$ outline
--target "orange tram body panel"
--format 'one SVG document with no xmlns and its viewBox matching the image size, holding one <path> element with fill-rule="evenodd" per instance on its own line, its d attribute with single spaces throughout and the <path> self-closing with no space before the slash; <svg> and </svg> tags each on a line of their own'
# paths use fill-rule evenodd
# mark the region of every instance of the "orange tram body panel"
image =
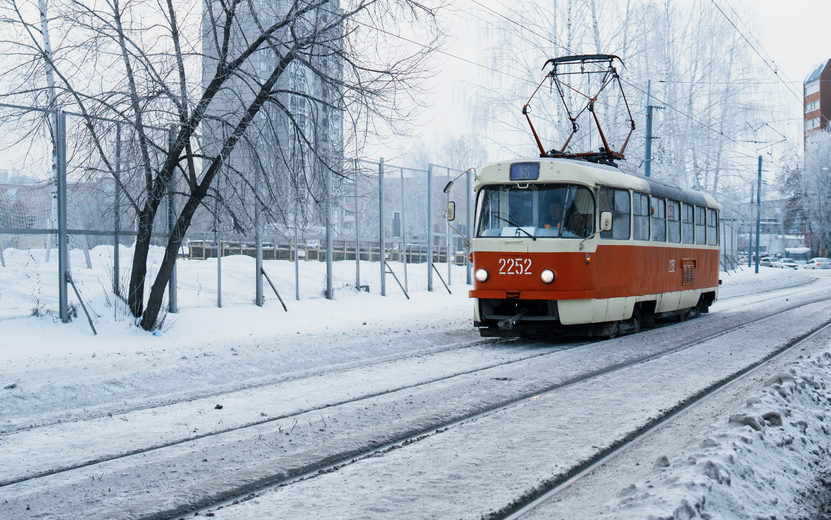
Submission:
<svg viewBox="0 0 831 520">
<path fill-rule="evenodd" d="M 529 336 L 571 333 L 613 335 L 651 326 L 656 318 L 672 316 L 682 319 L 706 312 L 717 296 L 719 281 L 719 205 L 710 195 L 682 189 L 659 181 L 626 174 L 614 167 L 570 159 L 537 158 L 485 166 L 476 176 L 476 222 L 471 247 L 476 282 L 468 295 L 475 299 L 474 324 L 484 336 L 509 335 Z"/>
</svg>

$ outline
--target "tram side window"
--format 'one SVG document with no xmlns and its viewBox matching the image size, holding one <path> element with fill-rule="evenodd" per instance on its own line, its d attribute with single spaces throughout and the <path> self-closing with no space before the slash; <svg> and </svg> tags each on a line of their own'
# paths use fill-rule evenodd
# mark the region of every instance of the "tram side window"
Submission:
<svg viewBox="0 0 831 520">
<path fill-rule="evenodd" d="M 704 245 L 706 242 L 706 237 L 705 233 L 706 229 L 705 218 L 705 208 L 697 206 L 695 208 L 695 243 L 698 245 Z"/>
<path fill-rule="evenodd" d="M 670 200 L 668 200 L 666 209 L 667 211 L 667 219 L 668 241 L 674 243 L 680 243 L 681 239 L 680 214 L 680 207 L 679 202 Z"/>
<path fill-rule="evenodd" d="M 653 241 L 666 242 L 666 213 L 665 200 L 661 198 L 652 197 L 652 208 L 651 212 L 652 218 L 652 237 Z"/>
<path fill-rule="evenodd" d="M 708 245 L 718 245 L 718 231 L 717 210 L 707 208 L 707 241 Z"/>
<path fill-rule="evenodd" d="M 644 193 L 633 193 L 633 210 L 634 240 L 649 240 L 650 235 L 649 218 L 649 197 L 645 194 Z"/>
<path fill-rule="evenodd" d="M 601 232 L 601 238 L 620 240 L 628 240 L 630 236 L 630 199 L 628 190 L 605 188 L 601 188 L 600 193 L 600 211 L 611 211 L 613 216 L 612 230 Z"/>
<path fill-rule="evenodd" d="M 683 242 L 687 244 L 694 244 L 694 206 L 687 204 L 682 204 L 682 228 Z"/>
</svg>

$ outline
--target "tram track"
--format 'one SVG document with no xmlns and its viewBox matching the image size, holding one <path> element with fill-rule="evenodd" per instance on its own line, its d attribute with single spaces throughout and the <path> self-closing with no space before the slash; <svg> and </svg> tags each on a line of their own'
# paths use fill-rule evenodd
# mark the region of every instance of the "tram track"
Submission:
<svg viewBox="0 0 831 520">
<path fill-rule="evenodd" d="M 151 410 L 202 399 L 220 398 L 230 394 L 281 384 L 335 374 L 433 355 L 491 344 L 507 344 L 514 340 L 502 338 L 476 338 L 471 340 L 446 346 L 425 348 L 398 354 L 389 354 L 368 360 L 362 360 L 344 363 L 321 370 L 302 370 L 293 375 L 243 381 L 220 389 L 181 393 L 165 399 L 151 398 L 140 402 L 121 400 L 93 406 L 82 407 L 67 413 L 66 411 L 21 421 L 5 426 L 0 426 L 0 436 L 34 428 L 45 427 L 72 422 L 91 420 Z M 732 300 L 758 294 L 786 291 L 814 283 L 819 279 L 815 277 L 797 285 L 775 288 L 751 293 L 725 297 L 719 300 Z M 774 296 L 760 300 L 754 300 L 754 303 L 762 303 L 780 298 L 782 296 Z"/>
<path fill-rule="evenodd" d="M 487 520 L 516 520 L 542 506 L 566 488 L 574 485 L 600 467 L 619 455 L 622 451 L 636 443 L 681 414 L 690 410 L 724 389 L 755 373 L 770 363 L 799 347 L 807 341 L 822 332 L 831 328 L 831 318 L 776 349 L 768 355 L 722 379 L 700 390 L 686 400 L 649 421 L 640 428 L 630 434 L 569 471 L 553 480 L 542 483 L 538 488 L 520 497 L 500 510 L 482 517 Z"/>
<path fill-rule="evenodd" d="M 460 425 L 506 410 L 523 403 L 569 387 L 588 382 L 595 378 L 674 354 L 695 347 L 723 336 L 743 329 L 765 320 L 775 318 L 784 313 L 806 306 L 826 301 L 828 298 L 817 298 L 718 332 L 699 339 L 653 355 L 642 357 L 607 367 L 582 376 L 573 378 L 546 388 L 541 388 L 491 406 L 487 408 L 441 424 L 436 424 L 406 436 L 402 436 L 362 452 L 349 453 L 335 460 L 329 458 L 321 463 L 308 467 L 305 472 L 270 483 L 264 482 L 246 486 L 215 503 L 206 505 L 196 504 L 196 510 L 171 511 L 156 515 L 147 516 L 143 518 L 156 520 L 174 517 L 184 512 L 201 514 L 227 506 L 263 493 L 269 489 L 287 486 L 334 472 L 353 464 L 397 450 L 428 439 Z M 511 505 L 504 510 L 486 517 L 495 519 L 502 518 L 517 506 Z M 830 319 L 807 334 L 800 337 L 799 341 L 821 329 L 831 325 Z M 584 466 L 580 466 L 563 477 L 563 483 L 574 476 Z M 620 444 L 632 442 L 641 436 L 633 432 L 631 440 L 628 436 L 622 440 Z M 645 429 L 645 433 L 664 422 L 657 420 Z M 519 501 L 523 503 L 534 498 L 520 497 Z M 700 399 L 697 393 L 691 400 Z M 606 449 L 600 454 L 607 454 Z"/>
<path fill-rule="evenodd" d="M 34 428 L 44 427 L 71 422 L 90 420 L 156 409 L 192 401 L 222 397 L 230 394 L 318 377 L 343 373 L 360 369 L 471 348 L 489 344 L 506 343 L 503 338 L 476 338 L 470 341 L 390 355 L 386 355 L 371 359 L 346 363 L 320 370 L 304 370 L 288 376 L 284 375 L 263 379 L 247 380 L 219 390 L 207 390 L 196 392 L 188 392 L 165 399 L 153 399 L 138 403 L 123 405 L 114 401 L 92 407 L 83 407 L 80 413 L 77 408 L 69 413 L 64 412 L 17 423 L 0 429 L 0 436 Z"/>
<path fill-rule="evenodd" d="M 91 466 L 102 463 L 177 446 L 187 443 L 263 425 L 274 424 L 312 413 L 318 413 L 349 404 L 354 404 L 405 391 L 427 386 L 465 376 L 469 376 L 547 356 L 555 355 L 597 341 L 590 341 L 557 345 L 544 351 L 519 357 L 506 362 L 491 363 L 467 371 L 455 372 L 438 377 L 425 379 L 412 384 L 397 386 L 380 391 L 367 393 L 355 398 L 335 401 L 316 406 L 302 408 L 291 413 L 278 415 L 194 435 L 182 436 L 177 439 L 86 460 L 16 478 L 0 480 L 0 489 L 7 486 Z M 788 306 L 777 312 L 678 346 L 650 355 L 641 356 L 608 366 L 545 388 L 535 388 L 517 397 L 481 411 L 444 423 L 432 424 L 422 430 L 407 433 L 404 437 L 390 441 L 389 445 L 409 443 L 431 431 L 444 429 L 493 411 L 514 405 L 536 395 L 549 392 L 640 363 L 647 362 L 691 347 L 802 306 L 820 302 L 825 298 L 818 298 L 802 303 Z M 284 383 L 338 374 L 351 370 L 361 369 L 433 355 L 488 344 L 506 343 L 513 340 L 495 341 L 491 339 L 482 339 L 460 346 L 430 352 L 399 356 L 393 360 L 376 361 L 358 366 L 330 371 L 321 371 L 307 376 L 248 386 L 237 390 L 211 394 L 207 399 Z M 182 402 L 192 402 L 203 397 L 195 397 L 151 407 L 140 407 L 116 414 L 122 416 L 134 412 L 163 409 Z M 73 422 L 84 423 L 105 417 L 98 416 Z M 7 438 L 21 430 L 0 434 L 0 439 Z M 359 457 L 361 453 L 349 453 L 340 458 Z M 370 452 L 390 447 L 372 446 Z M 309 472 L 317 472 L 322 468 L 311 468 Z M 36 429 L 29 427 L 26 432 Z"/>
<path fill-rule="evenodd" d="M 466 371 L 456 372 L 406 385 L 402 385 L 376 392 L 368 393 L 355 398 L 326 403 L 319 406 L 304 408 L 288 414 L 280 415 L 195 435 L 185 436 L 169 442 L 155 444 L 107 456 L 89 459 L 78 463 L 35 473 L 19 478 L 0 480 L 0 488 L 91 466 L 96 464 L 143 454 L 233 432 L 284 421 L 308 414 L 320 412 L 348 404 L 354 404 L 460 377 L 487 371 L 495 368 L 508 366 L 582 346 L 587 342 L 577 342 L 549 348 L 544 352 L 524 356 L 505 362 L 490 364 Z M 325 372 L 292 380 L 277 381 L 273 383 L 246 387 L 235 391 L 233 393 L 289 382 L 314 378 L 323 375 L 334 375 L 347 370 Z M 475 341 L 461 348 L 470 348 L 486 343 L 504 343 L 512 340 L 493 341 L 489 338 Z M 169 407 L 174 403 L 159 406 L 133 409 L 126 413 L 153 410 Z M 391 361 L 376 362 L 349 369 L 366 368 L 385 364 Z M 396 362 L 425 356 L 423 355 L 401 356 Z M 208 395 L 208 399 L 220 396 L 228 396 L 232 391 Z M 21 430 L 0 434 L 1 441 L 20 431 Z M 82 423 L 105 418 L 100 416 L 74 422 Z M 460 348 L 455 348 L 429 353 L 434 355 Z M 203 398 L 199 397 L 178 402 L 189 402 Z M 126 416 L 124 412 L 112 415 Z M 30 432 L 35 428 L 29 427 L 25 432 Z"/>
<path fill-rule="evenodd" d="M 699 336 L 694 340 L 648 355 L 638 356 L 547 385 L 538 385 L 523 392 L 499 399 L 480 409 L 431 422 L 400 428 L 396 435 L 381 440 L 371 439 L 354 449 L 334 450 L 315 460 L 309 460 L 302 464 L 207 495 L 200 499 L 150 514 L 146 518 L 170 518 L 183 514 L 217 507 L 275 487 L 284 486 L 334 471 L 369 458 L 420 442 L 459 425 L 511 407 L 543 394 L 590 381 L 594 378 L 669 355 L 746 327 L 763 320 L 774 318 L 786 312 L 824 301 L 827 298 L 814 298 L 785 305 L 763 316 L 734 325 L 725 320 L 725 327 L 703 338 Z M 16 480 L 0 483 L 0 489 L 42 478 L 70 473 L 74 470 L 150 454 L 197 441 L 217 438 L 228 433 L 272 425 L 295 417 L 370 401 L 399 392 L 411 391 L 454 379 L 481 375 L 527 362 L 570 351 L 589 345 L 597 346 L 600 342 L 592 342 L 575 344 L 504 363 L 498 363 L 468 371 L 380 393 L 316 408 L 310 408 L 297 413 L 228 429 L 182 439 L 174 443 L 134 450 L 120 455 L 93 460 Z M 717 324 L 711 317 L 689 323 L 708 323 L 711 327 Z M 620 339 L 638 338 L 635 334 Z"/>
</svg>

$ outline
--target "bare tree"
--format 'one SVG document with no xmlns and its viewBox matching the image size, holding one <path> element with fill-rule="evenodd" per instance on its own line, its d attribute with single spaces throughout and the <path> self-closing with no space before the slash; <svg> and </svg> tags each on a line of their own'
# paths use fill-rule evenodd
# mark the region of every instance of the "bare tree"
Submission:
<svg viewBox="0 0 831 520">
<path fill-rule="evenodd" d="M 29 61 L 21 60 L 17 73 L 39 67 L 54 71 L 59 105 L 80 112 L 97 163 L 96 169 L 112 175 L 125 192 L 137 219 L 137 235 L 127 296 L 130 310 L 145 330 L 156 328 L 166 287 L 180 246 L 198 208 L 213 196 L 227 205 L 233 191 L 263 185 L 266 189 L 252 194 L 262 202 L 263 193 L 309 193 L 313 199 L 321 198 L 320 179 L 327 173 L 339 173 L 344 141 L 357 143 L 378 124 L 394 127 L 416 104 L 416 86 L 424 71 L 426 58 L 437 44 L 436 6 L 412 0 L 288 0 L 273 2 L 250 0 L 81 1 L 67 0 L 52 6 L 53 55 L 42 46 L 37 18 L 24 1 L 6 0 L 2 20 L 17 36 L 1 43 Z M 146 299 L 144 293 L 148 254 L 159 208 L 170 186 L 176 186 L 180 200 L 171 232 L 166 240 L 164 258 Z M 117 176 L 105 144 L 118 124 L 129 134 L 134 176 Z M 46 85 L 21 81 L 11 95 L 37 95 Z M 408 27 L 424 43 L 412 45 L 394 35 L 394 27 Z M 282 169 L 290 180 L 288 189 L 278 185 L 280 178 L 263 179 L 258 175 Z M 223 193 L 214 185 L 221 172 L 235 172 L 237 183 L 223 183 Z"/>
<path fill-rule="evenodd" d="M 619 0 L 599 3 L 595 0 L 522 0 L 500 11 L 499 33 L 490 28 L 484 50 L 492 57 L 495 65 L 487 86 L 500 85 L 500 89 L 483 89 L 483 114 L 488 114 L 497 145 L 519 154 L 534 153 L 533 140 L 518 107 L 522 106 L 541 78 L 540 66 L 548 58 L 565 55 L 604 53 L 619 55 L 626 67 L 619 70 L 636 125 L 620 169 L 632 173 L 643 173 L 645 110 L 647 103 L 664 109 L 655 111 L 652 175 L 717 194 L 734 183 L 749 169 L 739 162 L 739 141 L 757 139 L 747 121 L 757 128 L 767 115 L 761 112 L 750 88 L 758 78 L 756 69 L 738 66 L 749 61 L 750 49 L 724 17 L 706 0 L 681 3 L 668 0 Z M 533 101 L 535 124 L 544 142 L 559 146 L 571 130 L 566 116 L 556 104 L 543 105 L 544 90 Z M 608 126 L 603 126 L 610 143 L 622 141 L 629 129 L 621 113 L 610 106 Z M 599 138 L 591 136 L 590 125 L 584 121 L 571 146 L 584 151 L 596 148 Z M 647 84 L 651 81 L 651 100 L 647 100 Z"/>
<path fill-rule="evenodd" d="M 793 194 L 792 201 L 799 210 L 804 219 L 806 234 L 810 237 L 812 253 L 828 256 L 831 245 L 831 131 L 825 130 L 808 137 L 805 148 L 804 167 L 798 174 L 798 188 Z"/>
</svg>

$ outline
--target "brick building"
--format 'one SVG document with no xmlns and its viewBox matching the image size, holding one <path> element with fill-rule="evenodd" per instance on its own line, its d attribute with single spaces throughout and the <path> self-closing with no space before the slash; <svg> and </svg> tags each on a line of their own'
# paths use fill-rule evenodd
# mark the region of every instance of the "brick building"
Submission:
<svg viewBox="0 0 831 520">
<path fill-rule="evenodd" d="M 804 134 L 807 141 L 810 136 L 827 128 L 831 117 L 831 58 L 818 66 L 808 75 L 803 85 L 804 101 Z"/>
</svg>

